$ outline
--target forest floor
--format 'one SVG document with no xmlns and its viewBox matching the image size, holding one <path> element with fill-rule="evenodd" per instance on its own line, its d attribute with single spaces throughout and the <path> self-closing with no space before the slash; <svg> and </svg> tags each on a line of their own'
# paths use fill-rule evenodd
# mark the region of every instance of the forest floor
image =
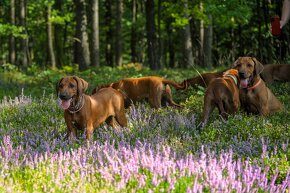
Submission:
<svg viewBox="0 0 290 193">
<path fill-rule="evenodd" d="M 52 70 L 28 69 L 26 74 L 12 68 L 0 70 L 0 192 L 257 192 L 290 192 L 290 131 L 289 127 L 290 113 L 290 83 L 275 83 L 268 86 L 284 105 L 285 111 L 265 117 L 248 115 L 241 111 L 224 122 L 218 117 L 217 109 L 209 120 L 210 124 L 203 129 L 196 128 L 200 121 L 203 104 L 204 88 L 191 88 L 185 91 L 173 91 L 173 99 L 185 107 L 176 109 L 169 107 L 156 110 L 150 108 L 146 102 L 131 107 L 126 112 L 129 123 L 128 128 L 120 128 L 119 132 L 104 124 L 95 130 L 93 142 L 87 143 L 82 135 L 76 143 L 70 143 L 63 139 L 66 133 L 66 126 L 64 121 L 63 112 L 56 104 L 56 97 L 55 84 L 62 76 L 75 74 L 89 82 L 88 94 L 98 83 L 109 83 L 127 77 L 138 77 L 150 75 L 159 75 L 178 82 L 204 72 L 210 70 L 194 69 L 165 69 L 158 71 L 152 71 L 146 68 L 125 67 L 113 68 L 105 67 L 79 72 L 69 66 L 57 71 Z"/>
</svg>

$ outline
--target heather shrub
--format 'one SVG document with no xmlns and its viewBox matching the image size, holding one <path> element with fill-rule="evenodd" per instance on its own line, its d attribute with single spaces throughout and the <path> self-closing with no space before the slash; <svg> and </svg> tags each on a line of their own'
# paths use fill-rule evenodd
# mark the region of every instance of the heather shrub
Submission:
<svg viewBox="0 0 290 193">
<path fill-rule="evenodd" d="M 91 83 L 88 94 L 95 84 L 113 81 L 130 76 L 134 77 L 158 74 L 180 82 L 186 77 L 190 78 L 195 73 L 182 70 L 165 70 L 157 72 L 126 67 L 115 69 L 106 67 L 94 70 L 89 70 L 81 73 L 69 68 L 57 71 L 49 70 L 38 75 L 32 70 L 28 74 L 22 75 L 20 80 L 13 76 L 13 81 L 6 76 L 0 82 L 0 192 L 286 192 L 290 190 L 289 105 L 289 83 L 274 84 L 269 86 L 285 106 L 285 111 L 271 115 L 265 118 L 252 115 L 247 115 L 241 111 L 235 115 L 229 117 L 228 122 L 222 122 L 216 110 L 210 119 L 210 124 L 202 130 L 197 127 L 200 122 L 202 110 L 204 90 L 191 88 L 187 91 L 178 92 L 173 90 L 173 98 L 185 106 L 181 108 L 173 108 L 151 109 L 147 103 L 141 103 L 131 107 L 126 112 L 129 124 L 127 128 L 113 129 L 105 124 L 95 130 L 93 142 L 87 143 L 81 131 L 76 143 L 71 143 L 65 140 L 66 128 L 63 116 L 63 112 L 56 104 L 54 85 L 58 78 L 66 74 L 74 73 L 82 77 Z"/>
</svg>

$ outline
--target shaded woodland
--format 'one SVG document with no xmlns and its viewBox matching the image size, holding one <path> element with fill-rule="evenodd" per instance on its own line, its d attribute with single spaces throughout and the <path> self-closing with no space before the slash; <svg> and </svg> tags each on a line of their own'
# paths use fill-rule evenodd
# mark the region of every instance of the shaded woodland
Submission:
<svg viewBox="0 0 290 193">
<path fill-rule="evenodd" d="M 185 68 L 196 66 L 211 68 L 222 65 L 230 65 L 237 57 L 247 55 L 254 56 L 264 63 L 290 63 L 290 25 L 285 26 L 282 31 L 282 35 L 278 37 L 272 37 L 270 21 L 274 15 L 281 15 L 282 0 L 269 1 L 265 0 L 230 0 L 224 1 L 214 0 L 119 0 L 1 0 L 0 5 L 0 66 L 14 65 L 22 70 L 34 65 L 43 68 L 60 68 L 64 66 L 73 66 L 78 65 L 81 71 L 91 67 L 108 66 L 118 66 L 130 63 L 140 63 L 154 70 L 165 68 Z"/>
</svg>

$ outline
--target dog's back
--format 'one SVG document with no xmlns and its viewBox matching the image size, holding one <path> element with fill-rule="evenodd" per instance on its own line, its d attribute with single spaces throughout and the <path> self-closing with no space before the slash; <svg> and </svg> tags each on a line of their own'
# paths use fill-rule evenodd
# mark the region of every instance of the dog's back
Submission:
<svg viewBox="0 0 290 193">
<path fill-rule="evenodd" d="M 271 83 L 275 81 L 285 82 L 289 82 L 290 80 L 290 65 L 288 64 L 266 64 L 268 65 L 264 65 L 264 69 L 261 73 L 261 78 L 267 83 Z"/>
</svg>

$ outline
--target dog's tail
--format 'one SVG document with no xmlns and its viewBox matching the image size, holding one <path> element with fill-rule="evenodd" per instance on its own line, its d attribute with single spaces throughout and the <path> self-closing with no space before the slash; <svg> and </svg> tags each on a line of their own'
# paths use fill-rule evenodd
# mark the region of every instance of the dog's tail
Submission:
<svg viewBox="0 0 290 193">
<path fill-rule="evenodd" d="M 162 82 L 165 86 L 166 85 L 168 84 L 175 87 L 177 90 L 183 90 L 187 89 L 187 82 L 185 79 L 183 82 L 179 83 L 179 84 L 171 80 L 165 79 L 163 79 Z"/>
</svg>

